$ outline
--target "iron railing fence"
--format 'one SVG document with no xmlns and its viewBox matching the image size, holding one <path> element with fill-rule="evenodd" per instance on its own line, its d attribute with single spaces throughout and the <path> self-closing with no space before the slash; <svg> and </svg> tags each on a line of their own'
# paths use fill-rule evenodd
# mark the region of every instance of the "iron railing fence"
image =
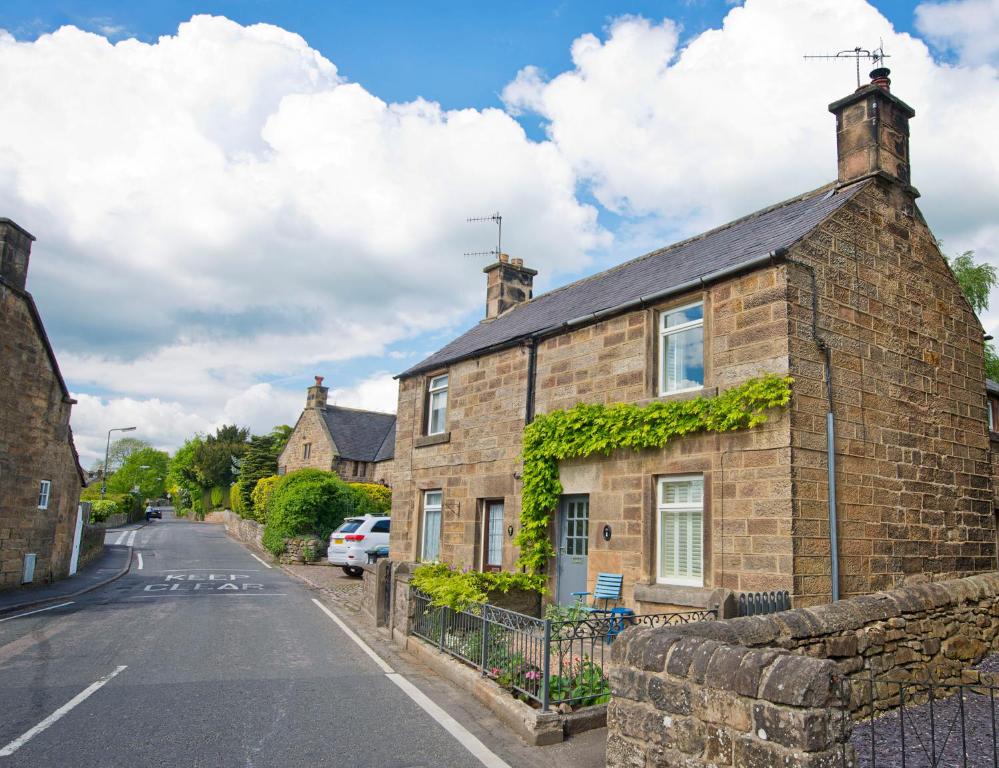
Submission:
<svg viewBox="0 0 999 768">
<path fill-rule="evenodd" d="M 871 675 L 867 679 L 853 680 L 852 685 L 861 687 L 858 703 L 870 711 L 856 723 L 847 722 L 849 715 L 844 713 L 843 733 L 853 732 L 843 748 L 842 765 L 862 768 L 999 768 L 999 740 L 997 736 L 997 701 L 999 686 L 984 683 L 950 684 L 935 682 L 897 681 Z"/>
<path fill-rule="evenodd" d="M 541 619 L 486 604 L 474 604 L 461 611 L 431 605 L 430 597 L 415 590 L 413 594 L 414 618 L 410 630 L 412 634 L 436 646 L 442 651 L 478 669 L 525 701 L 534 703 L 544 710 L 565 703 L 575 707 L 603 703 L 609 699 L 610 691 L 605 670 L 609 657 L 610 644 L 622 630 L 632 625 L 665 626 L 717 618 L 713 610 L 633 615 L 594 614 L 586 618 L 570 620 Z"/>
<path fill-rule="evenodd" d="M 790 595 L 788 591 L 773 591 L 769 592 L 759 592 L 739 593 L 738 598 L 738 617 L 771 614 L 789 610 L 791 606 Z"/>
</svg>

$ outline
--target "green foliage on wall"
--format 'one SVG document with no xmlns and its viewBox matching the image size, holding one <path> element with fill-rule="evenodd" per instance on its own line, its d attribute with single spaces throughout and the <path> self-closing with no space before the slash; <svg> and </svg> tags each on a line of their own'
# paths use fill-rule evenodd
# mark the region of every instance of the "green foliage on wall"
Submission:
<svg viewBox="0 0 999 768">
<path fill-rule="evenodd" d="M 411 582 L 412 586 L 431 597 L 432 604 L 436 606 L 446 606 L 460 612 L 472 604 L 488 602 L 489 592 L 507 593 L 512 589 L 539 591 L 543 589 L 544 577 L 523 573 L 501 572 L 461 571 L 445 563 L 428 563 L 420 566 L 414 570 Z"/>
<path fill-rule="evenodd" d="M 391 504 L 392 498 L 391 489 L 382 485 L 371 483 L 348 483 L 349 486 L 363 495 L 369 503 L 368 507 L 363 511 L 366 513 L 384 515 L 389 515 L 391 510 Z"/>
<path fill-rule="evenodd" d="M 523 483 L 520 529 L 515 542 L 520 548 L 519 564 L 530 574 L 541 574 L 554 554 L 549 533 L 550 520 L 562 494 L 558 468 L 559 461 L 600 454 L 607 455 L 618 449 L 642 450 L 663 447 L 678 437 L 703 431 L 724 432 L 755 427 L 767 421 L 767 410 L 788 404 L 790 398 L 792 379 L 771 374 L 747 381 L 715 396 L 676 401 L 659 401 L 643 406 L 623 403 L 610 405 L 580 404 L 570 409 L 539 416 L 525 429 L 523 440 Z"/>
</svg>

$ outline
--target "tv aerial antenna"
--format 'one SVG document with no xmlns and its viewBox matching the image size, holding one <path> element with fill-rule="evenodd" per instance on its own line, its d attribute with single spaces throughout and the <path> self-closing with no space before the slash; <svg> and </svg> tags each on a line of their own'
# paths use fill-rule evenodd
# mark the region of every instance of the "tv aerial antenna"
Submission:
<svg viewBox="0 0 999 768">
<path fill-rule="evenodd" d="M 502 231 L 502 218 L 501 213 L 497 212 L 489 216 L 481 217 L 471 217 L 465 220 L 470 223 L 494 222 L 497 226 L 497 245 L 495 250 L 474 252 L 466 252 L 464 256 L 495 256 L 498 260 L 502 251 L 501 247 Z"/>
<path fill-rule="evenodd" d="M 840 51 L 834 54 L 818 55 L 804 55 L 803 59 L 840 59 L 844 60 L 851 59 L 855 59 L 857 84 L 858 90 L 861 86 L 860 64 L 861 60 L 870 60 L 875 68 L 883 65 L 883 60 L 891 56 L 883 52 L 883 42 L 877 49 L 869 50 L 861 47 L 857 47 Z"/>
</svg>

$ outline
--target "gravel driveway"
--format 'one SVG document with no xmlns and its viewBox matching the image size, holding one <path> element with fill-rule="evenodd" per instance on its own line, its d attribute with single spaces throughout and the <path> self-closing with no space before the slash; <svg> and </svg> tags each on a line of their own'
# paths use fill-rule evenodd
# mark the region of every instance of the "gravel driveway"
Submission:
<svg viewBox="0 0 999 768">
<path fill-rule="evenodd" d="M 931 708 L 928 703 L 913 707 L 907 705 L 901 718 L 898 710 L 894 710 L 872 721 L 868 719 L 855 726 L 851 740 L 857 752 L 857 768 L 989 768 L 995 768 L 999 763 L 996 747 L 999 730 L 997 711 L 999 707 L 999 689 L 992 692 L 984 686 L 969 686 L 964 689 L 963 703 L 958 695 L 933 702 L 931 727 Z M 999 656 L 990 656 L 974 668 L 984 672 L 999 673 Z M 918 687 L 907 687 L 906 696 L 917 691 Z M 962 702 L 964 715 L 962 728 Z"/>
</svg>

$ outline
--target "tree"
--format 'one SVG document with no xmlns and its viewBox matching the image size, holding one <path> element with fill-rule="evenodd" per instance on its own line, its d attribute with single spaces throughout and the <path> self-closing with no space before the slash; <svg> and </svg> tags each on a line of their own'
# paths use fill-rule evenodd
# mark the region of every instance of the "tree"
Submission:
<svg viewBox="0 0 999 768">
<path fill-rule="evenodd" d="M 259 479 L 277 474 L 277 458 L 280 453 L 280 436 L 275 435 L 277 428 L 267 435 L 251 437 L 241 463 L 240 472 L 240 481 L 238 489 L 241 496 L 241 501 L 245 509 L 252 509 L 252 503 L 251 494 Z"/>
<path fill-rule="evenodd" d="M 201 502 L 202 494 L 202 488 L 198 481 L 198 474 L 195 464 L 195 456 L 198 449 L 203 444 L 203 439 L 199 434 L 184 443 L 175 453 L 171 459 L 167 473 L 167 488 L 173 497 L 175 505 L 182 509 L 191 508 L 196 511 Z"/>
<path fill-rule="evenodd" d="M 246 450 L 249 430 L 232 425 L 226 425 L 216 429 L 216 434 L 207 436 L 195 450 L 194 463 L 199 485 L 205 489 L 216 487 L 228 487 L 234 482 L 237 473 L 233 463 L 241 460 Z"/>
<path fill-rule="evenodd" d="M 137 451 L 151 447 L 150 443 L 140 439 L 131 437 L 124 437 L 110 443 L 108 451 L 108 458 L 109 472 L 113 473 L 120 468 L 128 457 Z M 91 467 L 91 471 L 98 472 L 104 472 L 104 460 L 96 459 Z"/>
<path fill-rule="evenodd" d="M 161 498 L 165 494 L 169 460 L 168 453 L 147 447 L 130 453 L 122 465 L 108 480 L 108 489 L 118 493 L 127 493 L 138 487 L 137 493 L 141 499 L 150 499 Z"/>
<path fill-rule="evenodd" d="M 275 459 L 283 451 L 295 429 L 288 425 L 280 425 L 273 428 L 269 434 L 275 441 Z"/>
<path fill-rule="evenodd" d="M 976 263 L 974 259 L 974 251 L 966 251 L 958 256 L 945 258 L 967 299 L 976 313 L 980 314 L 988 309 L 990 292 L 999 282 L 999 276 L 995 267 L 985 262 Z M 999 380 L 999 356 L 993 344 L 985 343 L 985 374 L 990 379 Z"/>
</svg>

